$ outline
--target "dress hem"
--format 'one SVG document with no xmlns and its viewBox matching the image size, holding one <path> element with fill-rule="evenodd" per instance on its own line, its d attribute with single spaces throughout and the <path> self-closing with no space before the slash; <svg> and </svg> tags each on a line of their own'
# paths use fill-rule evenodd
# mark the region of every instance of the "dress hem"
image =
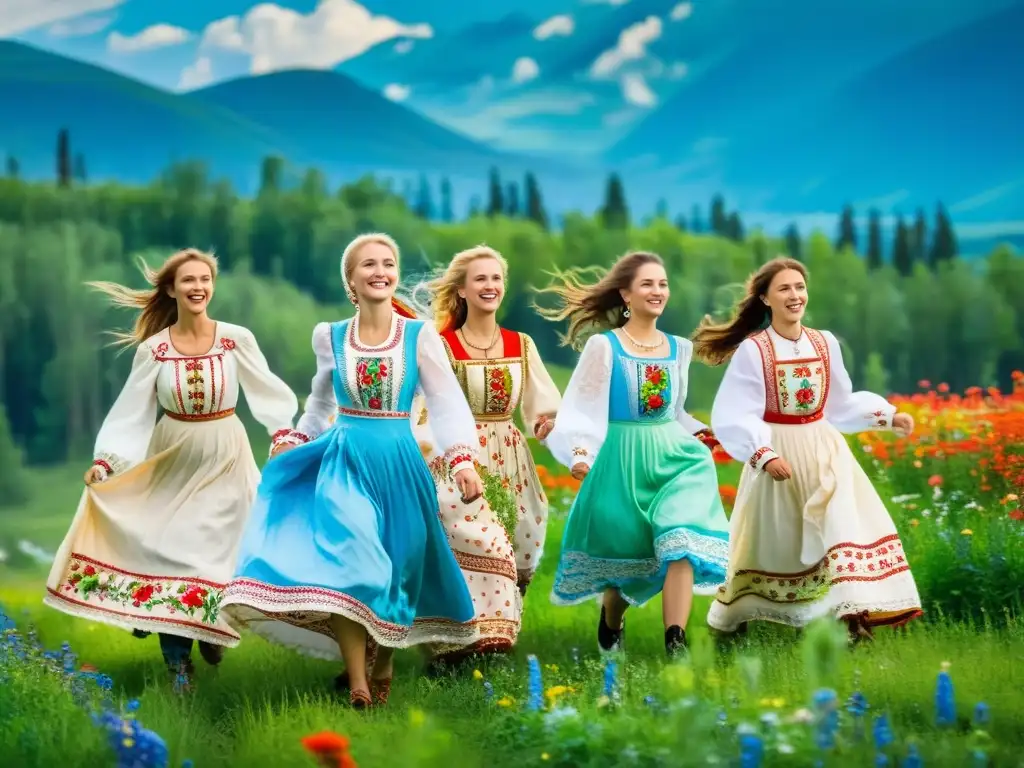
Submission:
<svg viewBox="0 0 1024 768">
<path fill-rule="evenodd" d="M 741 624 L 750 621 L 766 621 L 798 628 L 804 627 L 817 619 L 831 615 L 838 619 L 868 613 L 867 624 L 871 626 L 901 626 L 924 615 L 919 599 L 867 600 L 863 601 L 845 600 L 834 602 L 827 597 L 798 605 L 777 603 L 755 594 L 747 594 L 727 605 L 716 599 L 712 604 L 707 619 L 709 626 L 717 631 L 729 633 L 736 631 Z"/>
</svg>

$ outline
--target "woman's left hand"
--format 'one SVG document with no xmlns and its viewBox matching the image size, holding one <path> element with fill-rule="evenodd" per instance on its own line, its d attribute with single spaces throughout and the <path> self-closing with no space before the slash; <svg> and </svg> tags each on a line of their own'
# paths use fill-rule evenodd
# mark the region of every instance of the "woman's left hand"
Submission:
<svg viewBox="0 0 1024 768">
<path fill-rule="evenodd" d="M 535 425 L 535 437 L 539 440 L 545 440 L 547 437 L 555 427 L 555 420 L 551 418 L 543 418 Z"/>
<path fill-rule="evenodd" d="M 461 470 L 455 474 L 455 481 L 461 495 L 461 499 L 463 503 L 468 504 L 473 502 L 480 498 L 483 494 L 483 483 L 475 468 L 468 467 Z"/>
<path fill-rule="evenodd" d="M 898 413 L 894 415 L 892 422 L 893 431 L 903 437 L 909 437 L 913 432 L 915 425 L 913 417 L 907 413 Z"/>
</svg>

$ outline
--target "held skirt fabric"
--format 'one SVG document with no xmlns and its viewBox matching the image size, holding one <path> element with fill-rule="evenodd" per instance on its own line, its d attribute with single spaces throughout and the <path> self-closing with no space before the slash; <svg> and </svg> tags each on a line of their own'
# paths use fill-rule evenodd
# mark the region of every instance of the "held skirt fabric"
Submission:
<svg viewBox="0 0 1024 768">
<path fill-rule="evenodd" d="M 46 604 L 65 613 L 129 629 L 170 634 L 230 647 L 238 644 L 239 636 L 221 613 L 222 591 L 233 573 L 237 549 L 259 481 L 259 474 L 244 427 L 235 415 L 207 421 L 180 421 L 165 415 L 156 425 L 149 447 L 149 459 L 130 469 L 85 489 L 69 532 L 59 550 L 47 583 Z"/>
<path fill-rule="evenodd" d="M 610 422 L 607 436 L 569 514 L 551 600 L 558 604 L 572 604 L 599 597 L 606 588 L 617 588 L 628 603 L 640 606 L 661 592 L 669 563 L 683 559 L 689 560 L 694 570 L 694 592 L 712 594 L 725 579 L 728 556 L 728 523 L 719 496 L 717 475 L 710 450 L 675 421 L 653 424 Z"/>
<path fill-rule="evenodd" d="M 438 503 L 435 485 L 407 420 L 339 415 L 336 424 L 315 440 L 275 457 L 266 465 L 249 526 L 243 538 L 235 577 L 225 592 L 224 607 L 231 617 L 265 638 L 319 658 L 341 659 L 331 618 L 333 614 L 345 617 L 365 626 L 369 640 L 391 648 L 438 642 L 464 645 L 472 640 L 469 624 L 474 614 L 473 604 L 438 517 Z"/>
<path fill-rule="evenodd" d="M 789 462 L 794 475 L 788 481 L 776 482 L 766 473 L 745 465 L 731 521 L 731 550 L 729 580 L 720 590 L 708 614 L 709 625 L 721 631 L 734 632 L 743 621 L 764 620 L 800 627 L 823 615 L 847 616 L 868 612 L 869 625 L 900 624 L 921 614 L 920 599 L 891 516 L 840 432 L 825 420 L 806 425 L 772 425 L 772 448 Z"/>
</svg>

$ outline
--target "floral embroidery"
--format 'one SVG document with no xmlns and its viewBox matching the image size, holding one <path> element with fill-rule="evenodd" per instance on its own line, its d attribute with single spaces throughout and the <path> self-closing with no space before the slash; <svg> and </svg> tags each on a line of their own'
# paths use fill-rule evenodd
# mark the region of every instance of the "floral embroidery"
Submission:
<svg viewBox="0 0 1024 768">
<path fill-rule="evenodd" d="M 485 368 L 486 390 L 484 396 L 484 414 L 503 414 L 508 411 L 511 400 L 513 385 L 513 379 L 508 366 L 498 366 Z"/>
<path fill-rule="evenodd" d="M 391 371 L 387 360 L 374 357 L 359 357 L 356 361 L 357 386 L 361 404 L 369 410 L 384 410 L 386 404 L 390 404 L 392 381 L 390 375 Z"/>
<path fill-rule="evenodd" d="M 128 467 L 128 462 L 115 454 L 108 452 L 100 452 L 95 455 L 93 464 L 96 466 L 102 466 L 109 474 L 123 473 Z"/>
<path fill-rule="evenodd" d="M 96 602 L 116 605 L 134 614 L 142 613 L 197 619 L 204 624 L 215 625 L 218 621 L 222 596 L 222 587 L 198 579 L 146 576 L 124 573 L 78 556 L 73 556 L 61 587 L 63 593 L 72 593 L 87 603 Z"/>
<path fill-rule="evenodd" d="M 574 457 L 585 457 L 589 455 L 589 453 L 586 449 L 577 447 L 573 449 L 572 453 Z"/>
<path fill-rule="evenodd" d="M 655 364 L 648 364 L 643 367 L 643 378 L 639 390 L 640 416 L 653 417 L 659 416 L 669 407 L 665 394 L 670 382 L 668 371 L 666 367 Z"/>
<path fill-rule="evenodd" d="M 165 342 L 161 342 L 153 351 L 153 355 L 154 359 L 158 360 L 166 355 L 169 350 L 169 345 Z"/>
<path fill-rule="evenodd" d="M 102 459 L 97 459 L 92 463 L 96 466 L 103 468 L 105 472 L 109 475 L 113 475 L 113 470 L 110 464 L 106 461 Z"/>
<path fill-rule="evenodd" d="M 203 360 L 199 358 L 186 359 L 184 365 L 186 376 L 186 382 L 188 386 L 188 396 L 191 406 L 190 411 L 195 414 L 202 413 L 205 405 L 204 372 Z"/>
<path fill-rule="evenodd" d="M 233 351 L 236 347 L 236 342 L 229 338 L 221 338 L 219 341 L 219 347 L 226 351 Z"/>
<path fill-rule="evenodd" d="M 765 455 L 773 452 L 771 448 L 763 447 L 756 451 L 750 458 L 749 463 L 752 468 L 757 469 L 760 461 Z"/>
<path fill-rule="evenodd" d="M 805 366 L 797 366 L 793 372 L 793 378 L 799 380 L 799 384 L 795 393 L 796 409 L 805 411 L 811 409 L 815 404 L 815 394 L 814 387 L 810 380 L 811 373 L 809 367 Z"/>
</svg>

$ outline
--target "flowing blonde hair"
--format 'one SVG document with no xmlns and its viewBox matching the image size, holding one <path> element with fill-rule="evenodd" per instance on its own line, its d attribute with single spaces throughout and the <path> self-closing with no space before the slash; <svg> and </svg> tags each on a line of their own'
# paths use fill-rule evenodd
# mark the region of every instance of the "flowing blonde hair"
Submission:
<svg viewBox="0 0 1024 768">
<path fill-rule="evenodd" d="M 350 302 L 358 309 L 358 300 L 354 290 L 351 285 L 351 276 L 354 270 L 354 258 L 360 249 L 369 244 L 374 243 L 383 245 L 391 250 L 398 265 L 401 261 L 400 250 L 395 240 L 390 236 L 384 233 L 366 233 L 358 236 L 349 243 L 344 250 L 340 262 L 340 271 L 345 292 Z M 396 291 L 391 301 L 393 310 L 404 317 L 415 319 L 417 315 L 416 311 L 410 306 L 410 300 L 403 295 L 400 286 L 396 286 Z"/>
<path fill-rule="evenodd" d="M 716 324 L 709 314 L 704 317 L 692 336 L 695 357 L 709 365 L 719 365 L 729 360 L 741 343 L 752 334 L 762 329 L 770 319 L 770 310 L 762 300 L 776 275 L 785 270 L 796 270 L 807 280 L 808 275 L 807 268 L 800 262 L 787 256 L 780 256 L 765 263 L 746 281 L 744 297 L 737 303 L 730 320 Z"/>
<path fill-rule="evenodd" d="M 481 259 L 493 259 L 499 264 L 504 278 L 508 276 L 508 263 L 499 251 L 483 244 L 456 253 L 447 266 L 436 277 L 418 285 L 414 291 L 414 297 L 421 291 L 425 291 L 429 297 L 428 301 L 435 326 L 439 332 L 457 329 L 463 326 L 467 319 L 468 305 L 465 299 L 459 296 L 459 289 L 465 287 L 470 264 Z"/>
<path fill-rule="evenodd" d="M 629 289 L 639 269 L 646 264 L 665 265 L 659 255 L 649 252 L 638 251 L 625 254 L 608 270 L 599 267 L 583 268 L 554 273 L 554 277 L 558 284 L 536 291 L 556 295 L 561 301 L 561 307 L 551 309 L 535 306 L 539 314 L 546 319 L 557 322 L 568 319 L 569 324 L 566 334 L 560 334 L 561 345 L 580 350 L 587 337 L 597 332 L 623 326 L 627 319 L 624 315 L 625 305 L 620 292 Z M 595 283 L 584 283 L 580 279 L 589 273 L 599 276 Z"/>
<path fill-rule="evenodd" d="M 105 294 L 115 306 L 140 310 L 130 333 L 114 331 L 110 333 L 116 338 L 113 344 L 126 347 L 140 344 L 175 323 L 178 317 L 177 300 L 168 293 L 173 287 L 177 271 L 184 264 L 190 261 L 200 261 L 209 267 L 214 281 L 218 273 L 217 259 L 212 255 L 194 248 L 187 248 L 174 253 L 155 271 L 139 258 L 139 267 L 150 288 L 138 290 L 108 281 L 92 281 L 85 284 Z"/>
</svg>

